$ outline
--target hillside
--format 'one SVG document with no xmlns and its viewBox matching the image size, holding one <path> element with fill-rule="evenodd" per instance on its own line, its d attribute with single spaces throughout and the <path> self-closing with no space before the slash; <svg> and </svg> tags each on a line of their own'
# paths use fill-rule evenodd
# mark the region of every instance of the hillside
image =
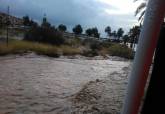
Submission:
<svg viewBox="0 0 165 114">
<path fill-rule="evenodd" d="M 23 20 L 20 18 L 10 15 L 9 14 L 9 21 L 10 21 L 12 26 L 19 26 L 23 24 Z M 8 16 L 6 13 L 4 13 L 0 12 L 0 21 L 1 19 L 2 23 L 6 23 Z"/>
</svg>

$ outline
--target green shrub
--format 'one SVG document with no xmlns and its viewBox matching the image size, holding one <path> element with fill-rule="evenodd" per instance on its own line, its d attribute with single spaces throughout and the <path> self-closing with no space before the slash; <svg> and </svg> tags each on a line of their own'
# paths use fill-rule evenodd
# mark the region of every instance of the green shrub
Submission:
<svg viewBox="0 0 165 114">
<path fill-rule="evenodd" d="M 110 47 L 109 47 L 108 51 L 109 49 L 109 54 L 112 56 L 117 56 L 126 58 L 131 59 L 133 58 L 133 51 L 131 49 L 124 45 L 118 44 L 114 44 Z"/>
<path fill-rule="evenodd" d="M 71 39 L 67 39 L 65 40 L 65 44 L 73 47 L 80 47 L 81 45 L 81 39 L 79 38 L 73 38 Z"/>
<path fill-rule="evenodd" d="M 90 44 L 91 51 L 92 49 L 93 51 L 96 50 L 94 51 L 99 50 L 101 49 L 101 46 L 99 42 L 97 41 L 93 42 Z"/>
<path fill-rule="evenodd" d="M 24 37 L 24 40 L 29 41 L 44 43 L 56 45 L 60 45 L 64 44 L 65 40 L 62 36 L 62 33 L 57 30 L 53 27 L 46 27 L 34 26 L 33 28 L 32 26 L 28 32 L 27 31 Z"/>
<path fill-rule="evenodd" d="M 95 50 L 100 50 L 101 48 L 100 42 L 96 39 L 88 38 L 90 39 L 84 39 L 82 43 L 83 45 L 88 47 L 92 50 L 94 51 Z"/>
<path fill-rule="evenodd" d="M 109 41 L 104 41 L 100 43 L 101 47 L 106 48 L 108 48 L 113 45 L 113 43 Z"/>
</svg>

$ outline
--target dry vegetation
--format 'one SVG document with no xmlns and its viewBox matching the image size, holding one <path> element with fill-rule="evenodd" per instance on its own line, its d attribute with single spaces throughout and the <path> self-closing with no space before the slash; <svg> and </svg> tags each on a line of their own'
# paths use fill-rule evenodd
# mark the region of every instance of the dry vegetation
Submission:
<svg viewBox="0 0 165 114">
<path fill-rule="evenodd" d="M 48 44 L 44 44 L 35 42 L 22 41 L 14 40 L 10 40 L 8 46 L 7 47 L 6 43 L 0 43 L 0 55 L 15 54 L 20 54 L 30 52 L 34 52 L 41 55 L 45 55 L 53 57 L 58 57 L 61 55 L 78 55 L 89 56 L 91 57 L 99 55 L 104 56 L 108 55 L 113 56 L 117 56 L 126 58 L 131 59 L 133 58 L 133 51 L 127 47 L 127 46 L 115 43 L 112 43 L 108 45 L 110 46 L 105 46 L 99 43 L 100 47 L 99 49 L 90 49 L 82 45 L 75 47 L 71 45 L 66 45 L 56 46 Z"/>
<path fill-rule="evenodd" d="M 11 40 L 8 46 L 6 44 L 2 43 L 0 45 L 0 55 L 14 54 L 18 54 L 25 53 L 30 51 L 34 52 L 38 54 L 46 55 L 54 57 L 56 57 L 60 56 L 60 54 L 66 55 L 70 55 L 79 54 L 82 52 L 77 48 L 73 48 L 68 46 L 62 46 L 64 45 L 57 47 L 59 46 L 54 46 L 46 44 L 37 43 L 24 41 L 19 41 L 13 40 L 12 42 Z"/>
</svg>

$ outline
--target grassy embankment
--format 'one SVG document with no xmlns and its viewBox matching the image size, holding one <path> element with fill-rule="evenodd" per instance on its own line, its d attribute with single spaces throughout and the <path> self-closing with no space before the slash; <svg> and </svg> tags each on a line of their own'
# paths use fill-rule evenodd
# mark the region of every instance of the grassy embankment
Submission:
<svg viewBox="0 0 165 114">
<path fill-rule="evenodd" d="M 53 46 L 48 44 L 44 44 L 32 42 L 25 41 L 11 40 L 8 45 L 8 46 L 4 43 L 0 43 L 0 55 L 15 54 L 19 54 L 26 53 L 30 51 L 30 52 L 34 52 L 41 55 L 45 55 L 53 57 L 59 57 L 61 55 L 80 55 L 89 56 L 89 52 L 90 53 L 93 53 L 93 50 L 87 51 L 85 46 L 82 48 L 77 48 L 67 45 L 57 46 Z M 132 50 L 123 45 L 114 43 L 113 43 L 108 47 L 103 47 L 103 46 L 98 50 L 94 50 L 94 53 L 96 54 L 90 54 L 90 55 L 94 56 L 99 55 L 103 56 L 107 55 L 123 57 L 126 58 L 131 59 L 133 58 L 133 54 Z"/>
<path fill-rule="evenodd" d="M 26 53 L 30 51 L 34 52 L 38 54 L 51 56 L 53 57 L 57 57 L 61 55 L 72 55 L 79 54 L 81 53 L 79 49 L 74 48 L 67 46 L 59 46 L 59 47 L 46 44 L 37 43 L 24 41 L 18 41 L 14 40 L 9 42 L 8 47 L 6 44 L 2 43 L 0 45 L 0 55 L 15 54 L 19 54 Z"/>
</svg>

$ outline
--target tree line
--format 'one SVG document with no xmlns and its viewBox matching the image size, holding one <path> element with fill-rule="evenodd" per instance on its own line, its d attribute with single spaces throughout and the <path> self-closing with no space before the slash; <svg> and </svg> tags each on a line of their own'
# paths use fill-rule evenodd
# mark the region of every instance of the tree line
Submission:
<svg viewBox="0 0 165 114">
<path fill-rule="evenodd" d="M 44 42 L 46 43 L 51 42 L 52 44 L 56 44 L 58 45 L 63 43 L 64 42 L 64 38 L 62 38 L 62 32 L 66 32 L 67 30 L 67 26 L 63 24 L 61 24 L 57 27 L 53 26 L 48 22 L 46 17 L 43 17 L 43 19 L 41 25 L 40 25 L 36 22 L 29 18 L 29 16 L 25 16 L 21 19 L 23 19 L 23 25 L 30 28 L 29 29 L 28 31 L 25 35 L 25 39 L 27 40 L 31 40 L 35 41 Z M 105 27 L 105 33 L 106 33 L 108 38 L 106 39 L 111 39 L 113 36 L 113 41 L 116 42 L 120 42 L 120 40 L 123 40 L 123 43 L 126 45 L 128 42 L 131 43 L 131 48 L 132 48 L 134 44 L 138 42 L 138 37 L 140 33 L 140 26 L 135 26 L 131 28 L 127 34 L 124 32 L 123 28 L 119 28 L 116 32 L 116 30 L 112 30 L 110 26 L 106 26 L 108 27 Z M 88 36 L 94 37 L 99 39 L 100 38 L 100 34 L 97 27 L 88 28 L 84 32 L 82 27 L 79 23 L 78 25 L 75 25 L 72 30 L 75 35 L 78 35 L 83 33 L 83 32 Z M 4 25 L 1 18 L 0 19 L 0 25 L 2 28 L 2 24 Z"/>
<path fill-rule="evenodd" d="M 120 39 L 123 35 L 124 34 L 124 30 L 121 28 L 120 27 L 116 33 L 116 31 L 112 31 L 111 33 L 111 27 L 109 26 L 108 25 L 105 29 L 105 33 L 107 33 L 107 35 L 109 38 L 113 36 L 119 40 L 120 40 Z M 100 34 L 97 27 L 92 27 L 94 28 L 89 28 L 84 31 L 87 36 L 91 36 L 93 37 L 100 38 Z M 33 26 L 31 25 L 36 24 L 31 18 L 30 20 L 28 16 L 24 16 L 23 19 L 23 25 L 26 26 Z M 83 29 L 81 25 L 79 23 L 77 26 L 76 24 L 74 28 L 73 26 L 72 32 L 78 35 L 83 33 Z M 60 24 L 57 28 L 58 30 L 62 32 L 66 32 L 67 30 L 67 26 L 63 24 Z M 45 16 L 44 18 L 46 18 Z"/>
</svg>

